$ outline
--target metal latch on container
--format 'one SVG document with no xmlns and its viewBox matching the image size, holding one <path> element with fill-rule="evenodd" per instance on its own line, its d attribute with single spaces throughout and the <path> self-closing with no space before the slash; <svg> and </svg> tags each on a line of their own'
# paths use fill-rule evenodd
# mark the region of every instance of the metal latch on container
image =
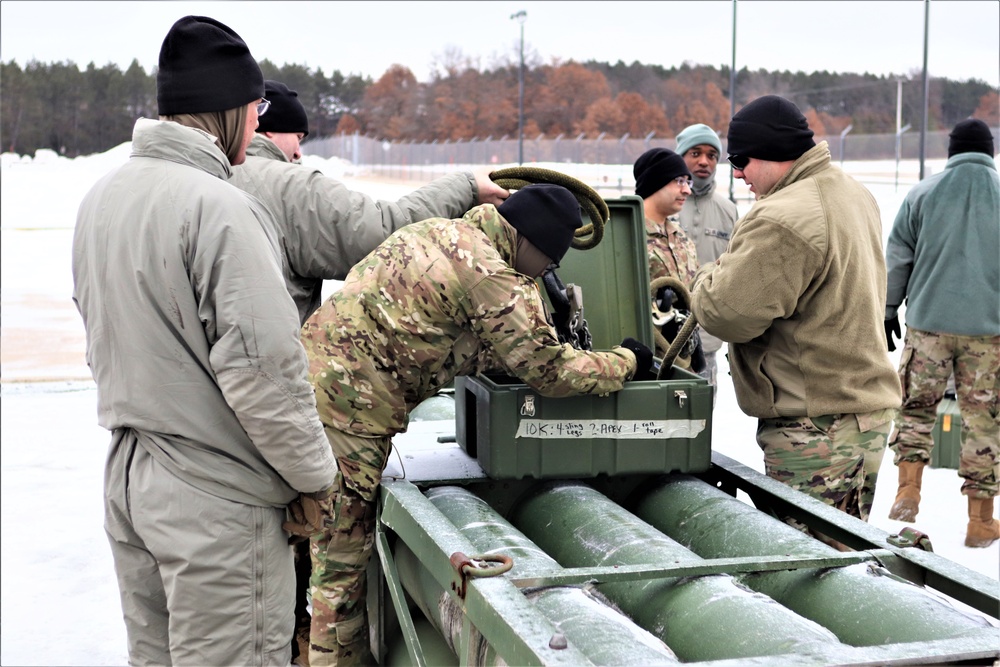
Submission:
<svg viewBox="0 0 1000 667">
<path fill-rule="evenodd" d="M 680 389 L 679 390 L 675 390 L 674 395 L 678 402 L 678 406 L 683 409 L 687 398 L 686 390 Z"/>
<path fill-rule="evenodd" d="M 934 552 L 928 535 L 909 527 L 905 527 L 897 534 L 889 536 L 886 541 L 894 546 L 905 548 L 906 547 L 916 547 L 929 552 Z"/>
<path fill-rule="evenodd" d="M 500 554 L 468 556 L 461 552 L 454 552 L 449 559 L 452 566 L 458 573 L 460 578 L 460 583 L 452 582 L 452 589 L 455 590 L 460 599 L 465 599 L 467 579 L 471 577 L 489 577 L 498 576 L 507 572 L 512 568 L 513 560 L 508 556 Z M 495 563 L 498 565 L 490 565 L 486 563 Z"/>
</svg>

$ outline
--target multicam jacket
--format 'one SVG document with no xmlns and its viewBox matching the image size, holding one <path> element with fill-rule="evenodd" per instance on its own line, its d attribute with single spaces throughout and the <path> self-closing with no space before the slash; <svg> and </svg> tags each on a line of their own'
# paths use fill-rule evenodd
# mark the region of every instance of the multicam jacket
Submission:
<svg viewBox="0 0 1000 667">
<path fill-rule="evenodd" d="M 355 434 L 385 437 L 405 430 L 409 411 L 457 376 L 501 367 L 543 395 L 557 397 L 618 391 L 635 371 L 634 354 L 620 347 L 608 352 L 587 352 L 558 342 L 555 330 L 546 322 L 542 298 L 535 281 L 513 269 L 517 233 L 489 203 L 472 209 L 461 219 L 434 218 L 400 229 L 351 270 L 342 288 L 328 299 L 303 327 L 302 339 L 309 359 L 321 420 L 328 427 Z"/>
<path fill-rule="evenodd" d="M 462 172 L 446 175 L 395 201 L 376 200 L 362 193 L 351 191 L 342 183 L 313 168 L 289 162 L 286 156 L 272 141 L 259 134 L 252 139 L 245 163 L 232 169 L 231 183 L 260 200 L 273 215 L 284 256 L 283 270 L 288 290 L 297 306 L 301 324 L 321 304 L 323 280 L 342 280 L 352 266 L 363 258 L 394 231 L 410 223 L 436 216 L 460 216 L 477 203 L 478 191 L 474 173 Z"/>
<path fill-rule="evenodd" d="M 650 279 L 654 280 L 661 277 L 672 276 L 678 278 L 689 286 L 699 266 L 695 244 L 691 240 L 672 218 L 668 218 L 662 225 L 646 218 L 645 222 Z"/>
</svg>

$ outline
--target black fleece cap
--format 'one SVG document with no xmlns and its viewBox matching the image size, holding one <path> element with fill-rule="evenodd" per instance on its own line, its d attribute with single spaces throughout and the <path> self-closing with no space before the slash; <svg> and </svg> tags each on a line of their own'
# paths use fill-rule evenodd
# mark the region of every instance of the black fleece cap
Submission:
<svg viewBox="0 0 1000 667">
<path fill-rule="evenodd" d="M 569 190 L 561 186 L 550 184 L 530 184 L 516 191 L 507 198 L 497 209 L 501 216 L 529 241 L 555 263 L 559 263 L 570 247 L 576 230 L 582 226 L 582 216 L 580 204 Z"/>
<path fill-rule="evenodd" d="M 259 118 L 257 132 L 298 133 L 309 134 L 306 110 L 298 99 L 297 92 L 288 88 L 285 84 L 271 80 L 264 80 L 264 97 L 270 102 L 270 106 L 265 114 Z"/>
<path fill-rule="evenodd" d="M 738 111 L 731 120 L 727 136 L 727 154 L 778 162 L 795 160 L 814 146 L 813 132 L 808 126 L 808 122 L 797 106 L 788 100 L 776 95 L 767 95 L 755 99 Z"/>
<path fill-rule="evenodd" d="M 158 111 L 160 115 L 172 115 L 224 111 L 240 107 L 264 96 L 264 82 L 261 70 L 242 38 L 227 26 L 211 18 L 198 16 L 186 16 L 175 22 L 164 39 L 159 56 L 157 79 L 157 93 Z"/>
<path fill-rule="evenodd" d="M 684 159 L 674 151 L 664 148 L 653 148 L 643 153 L 635 162 L 633 168 L 633 174 L 636 182 L 635 193 L 644 199 L 655 193 L 670 182 L 680 176 L 685 176 L 690 179 L 692 175 Z"/>
<path fill-rule="evenodd" d="M 995 151 L 994 138 L 989 127 L 984 121 L 976 119 L 967 119 L 956 124 L 949 136 L 948 158 L 958 154 L 969 152 L 977 152 L 984 153 L 992 157 Z"/>
</svg>

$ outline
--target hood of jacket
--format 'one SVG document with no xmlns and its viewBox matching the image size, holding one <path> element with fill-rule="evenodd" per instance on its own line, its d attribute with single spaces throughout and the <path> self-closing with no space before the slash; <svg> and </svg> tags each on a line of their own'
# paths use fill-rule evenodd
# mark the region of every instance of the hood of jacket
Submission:
<svg viewBox="0 0 1000 667">
<path fill-rule="evenodd" d="M 232 172 L 232 168 L 226 155 L 216 144 L 217 138 L 203 130 L 187 127 L 174 122 L 140 118 L 134 126 L 131 153 L 131 157 L 151 157 L 193 166 L 223 180 L 228 180 Z"/>
</svg>

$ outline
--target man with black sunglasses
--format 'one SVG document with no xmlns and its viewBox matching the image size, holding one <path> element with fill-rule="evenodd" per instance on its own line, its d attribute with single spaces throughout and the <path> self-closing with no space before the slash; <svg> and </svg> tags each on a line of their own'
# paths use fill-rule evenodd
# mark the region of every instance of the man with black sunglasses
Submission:
<svg viewBox="0 0 1000 667">
<path fill-rule="evenodd" d="M 901 405 L 901 386 L 885 349 L 883 325 L 887 281 L 879 210 L 872 193 L 832 164 L 827 142 L 816 144 L 805 117 L 793 103 L 770 94 L 748 103 L 732 119 L 728 133 L 728 155 L 736 176 L 747 183 L 757 202 L 737 224 L 726 254 L 699 269 L 692 291 L 693 312 L 705 330 L 730 343 L 729 361 L 738 403 L 745 413 L 758 418 L 757 440 L 764 453 L 766 474 L 865 521 L 869 517 L 875 485 L 895 410 Z"/>
</svg>

